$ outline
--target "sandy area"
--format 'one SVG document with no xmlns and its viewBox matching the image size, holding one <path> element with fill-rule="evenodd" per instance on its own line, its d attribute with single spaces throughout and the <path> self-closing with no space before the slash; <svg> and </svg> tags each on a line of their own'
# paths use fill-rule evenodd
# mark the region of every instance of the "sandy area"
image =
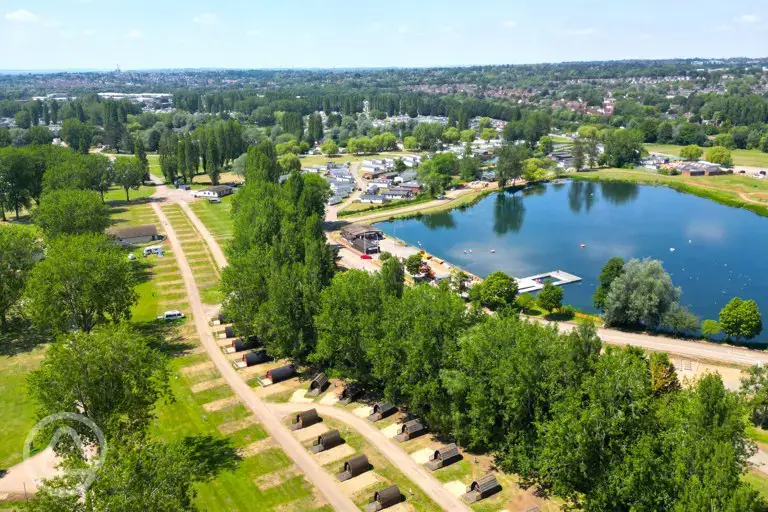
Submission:
<svg viewBox="0 0 768 512">
<path fill-rule="evenodd" d="M 250 416 L 245 418 L 230 422 L 222 424 L 217 427 L 220 433 L 224 435 L 230 434 L 248 427 L 257 423 L 257 418 L 254 416 Z"/>
<path fill-rule="evenodd" d="M 323 466 L 350 456 L 354 454 L 356 450 L 347 444 L 344 444 L 325 451 L 315 454 L 314 457 L 317 463 Z"/>
<path fill-rule="evenodd" d="M 339 402 L 338 394 L 334 391 L 329 391 L 319 402 L 320 404 L 327 405 L 334 405 Z"/>
<path fill-rule="evenodd" d="M 340 486 L 345 494 L 351 496 L 363 490 L 380 482 L 381 478 L 373 471 L 367 471 L 367 472 L 349 480 L 340 483 Z"/>
<path fill-rule="evenodd" d="M 191 386 L 191 390 L 193 393 L 197 393 L 211 389 L 221 386 L 226 385 L 226 381 L 222 378 L 218 378 L 198 383 Z"/>
<path fill-rule="evenodd" d="M 399 432 L 401 425 L 397 423 L 394 423 L 380 430 L 387 438 L 391 439 L 395 437 Z"/>
<path fill-rule="evenodd" d="M 293 403 L 312 403 L 314 399 L 310 397 L 306 397 L 307 390 L 303 388 L 296 390 L 291 397 L 289 401 Z"/>
<path fill-rule="evenodd" d="M 328 431 L 330 429 L 323 423 L 317 423 L 306 428 L 294 431 L 293 430 L 294 435 L 299 441 L 303 442 L 308 440 L 313 439 L 322 434 Z"/>
<path fill-rule="evenodd" d="M 418 464 L 422 465 L 428 462 L 430 456 L 434 453 L 435 449 L 431 448 L 424 448 L 415 452 L 410 455 L 413 460 Z"/>
<path fill-rule="evenodd" d="M 214 369 L 215 367 L 214 363 L 210 361 L 205 362 L 201 363 L 181 368 L 181 373 L 187 375 L 198 373 Z"/>
<path fill-rule="evenodd" d="M 448 482 L 443 484 L 445 488 L 455 496 L 459 497 L 466 493 L 466 485 L 456 479 L 455 481 Z"/>
<path fill-rule="evenodd" d="M 218 400 L 204 404 L 203 407 L 206 412 L 213 412 L 218 411 L 231 406 L 239 402 L 239 398 L 236 396 L 229 397 Z"/>
<path fill-rule="evenodd" d="M 253 456 L 273 447 L 276 446 L 274 442 L 271 438 L 267 438 L 259 441 L 254 442 L 242 448 L 238 449 L 238 453 L 241 457 L 245 458 Z"/>
<path fill-rule="evenodd" d="M 373 407 L 371 406 L 362 406 L 352 410 L 353 414 L 361 418 L 366 418 L 372 414 L 373 412 Z"/>
</svg>

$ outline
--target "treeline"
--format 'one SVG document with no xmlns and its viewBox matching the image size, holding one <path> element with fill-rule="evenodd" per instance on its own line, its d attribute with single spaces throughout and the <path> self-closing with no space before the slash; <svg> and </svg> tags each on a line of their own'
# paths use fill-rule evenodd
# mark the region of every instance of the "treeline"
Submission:
<svg viewBox="0 0 768 512">
<path fill-rule="evenodd" d="M 726 390 L 719 375 L 707 375 L 693 389 L 682 389 L 673 366 L 664 354 L 647 355 L 635 348 L 604 348 L 592 327 L 584 326 L 569 334 L 520 320 L 513 306 L 516 289 L 513 279 L 491 280 L 476 294 L 482 303 L 499 305 L 498 315 L 487 315 L 478 307 L 469 307 L 448 285 L 405 287 L 403 264 L 395 258 L 386 259 L 379 274 L 353 270 L 334 275 L 333 257 L 320 226 L 328 188 L 316 176 L 293 174 L 282 186 L 277 183 L 279 167 L 274 146 L 268 141 L 248 150 L 246 185 L 233 202 L 234 238 L 228 250 L 230 262 L 223 276 L 224 310 L 242 334 L 257 334 L 271 355 L 319 368 L 333 375 L 360 383 L 367 391 L 380 394 L 423 419 L 434 432 L 473 450 L 493 451 L 502 469 L 520 474 L 525 481 L 587 510 L 765 510 L 765 504 L 757 491 L 741 480 L 754 447 L 745 435 L 747 408 L 739 396 Z"/>
<path fill-rule="evenodd" d="M 232 162 L 245 151 L 245 141 L 243 137 L 243 129 L 239 121 L 229 120 L 215 120 L 200 126 L 192 132 L 178 133 L 172 130 L 164 130 L 158 143 L 158 151 L 161 169 L 166 181 L 173 184 L 178 178 L 189 184 L 198 172 L 202 161 L 202 168 L 214 185 L 218 184 L 221 172 L 225 165 Z"/>
</svg>

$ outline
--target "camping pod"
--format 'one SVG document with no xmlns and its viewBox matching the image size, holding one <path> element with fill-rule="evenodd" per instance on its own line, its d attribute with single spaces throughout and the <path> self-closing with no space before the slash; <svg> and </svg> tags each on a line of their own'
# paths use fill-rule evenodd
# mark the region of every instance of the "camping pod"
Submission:
<svg viewBox="0 0 768 512">
<path fill-rule="evenodd" d="M 368 418 L 369 421 L 375 422 L 379 421 L 389 416 L 397 411 L 397 408 L 392 403 L 388 402 L 379 402 L 374 405 L 373 412 Z"/>
<path fill-rule="evenodd" d="M 292 423 L 291 430 L 299 430 L 310 426 L 321 421 L 316 409 L 313 408 L 308 410 L 297 413 L 293 419 Z"/>
<path fill-rule="evenodd" d="M 232 347 L 235 352 L 240 352 L 256 348 L 259 344 L 258 338 L 255 336 L 249 336 L 236 339 L 232 343 Z"/>
<path fill-rule="evenodd" d="M 284 366 L 280 367 L 267 371 L 266 378 L 271 380 L 272 383 L 276 383 L 284 381 L 289 379 L 295 376 L 296 374 L 295 366 L 293 364 L 289 364 Z"/>
<path fill-rule="evenodd" d="M 352 382 L 344 385 L 341 392 L 338 396 L 341 405 L 347 405 L 353 401 L 357 397 L 362 394 L 362 390 L 360 386 L 356 383 Z"/>
<path fill-rule="evenodd" d="M 308 396 L 317 396 L 324 391 L 329 384 L 329 380 L 325 374 L 321 372 L 314 376 L 310 384 L 309 389 Z"/>
<path fill-rule="evenodd" d="M 461 454 L 459 453 L 457 445 L 454 443 L 451 444 L 436 450 L 431 454 L 429 459 L 425 466 L 432 471 L 445 467 L 461 459 Z"/>
<path fill-rule="evenodd" d="M 405 423 L 401 425 L 398 433 L 395 437 L 396 440 L 400 442 L 404 442 L 419 436 L 425 433 L 426 429 L 422 423 L 418 419 L 414 419 Z"/>
<path fill-rule="evenodd" d="M 235 334 L 234 327 L 230 326 L 226 326 L 223 332 L 224 332 L 224 337 L 227 338 L 231 338 L 235 337 Z"/>
<path fill-rule="evenodd" d="M 486 498 L 498 492 L 501 488 L 495 476 L 491 473 L 475 480 L 467 487 L 467 491 L 462 497 L 469 503 L 473 503 Z"/>
<path fill-rule="evenodd" d="M 402 500 L 402 495 L 399 489 L 395 484 L 375 492 L 369 503 L 364 509 L 368 512 L 376 512 L 399 504 Z"/>
<path fill-rule="evenodd" d="M 339 431 L 334 429 L 319 435 L 309 450 L 313 453 L 318 453 L 329 450 L 344 443 Z"/>
<path fill-rule="evenodd" d="M 358 476 L 370 470 L 371 467 L 366 455 L 362 454 L 345 461 L 342 471 L 336 475 L 337 479 L 340 481 L 345 481 Z"/>
<path fill-rule="evenodd" d="M 242 359 L 245 363 L 247 367 L 255 366 L 261 364 L 271 361 L 271 357 L 267 354 L 265 350 L 256 350 L 243 355 Z"/>
</svg>

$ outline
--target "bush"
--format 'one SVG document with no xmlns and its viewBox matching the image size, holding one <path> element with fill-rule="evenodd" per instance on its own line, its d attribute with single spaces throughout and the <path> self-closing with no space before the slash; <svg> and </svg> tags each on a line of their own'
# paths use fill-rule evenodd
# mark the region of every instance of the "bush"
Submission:
<svg viewBox="0 0 768 512">
<path fill-rule="evenodd" d="M 532 294 L 528 293 L 523 293 L 516 298 L 516 303 L 520 309 L 524 312 L 528 310 L 534 303 L 535 299 Z"/>
<path fill-rule="evenodd" d="M 570 305 L 564 305 L 566 306 L 562 306 L 559 310 L 559 314 L 563 317 L 567 319 L 573 319 L 576 315 L 576 311 L 574 307 Z"/>
<path fill-rule="evenodd" d="M 385 251 L 385 252 L 380 253 L 379 258 L 379 259 L 382 263 L 387 261 L 388 260 L 394 256 L 390 253 Z"/>
</svg>

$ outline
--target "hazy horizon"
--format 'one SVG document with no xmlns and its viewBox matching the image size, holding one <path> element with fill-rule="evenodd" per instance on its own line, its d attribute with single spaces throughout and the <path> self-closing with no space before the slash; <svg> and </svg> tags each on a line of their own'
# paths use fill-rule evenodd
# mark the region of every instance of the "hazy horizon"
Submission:
<svg viewBox="0 0 768 512">
<path fill-rule="evenodd" d="M 394 0 L 384 7 L 345 0 L 322 4 L 301 1 L 290 4 L 250 5 L 223 0 L 214 5 L 200 0 L 192 0 L 182 5 L 145 0 L 136 0 L 127 9 L 114 0 L 12 0 L 0 0 L 0 39 L 6 49 L 0 56 L 0 69 L 11 71 L 108 71 L 120 66 L 124 70 L 203 69 L 316 69 L 461 67 L 465 66 L 613 60 L 667 60 L 692 55 L 708 55 L 715 59 L 730 56 L 759 57 L 768 35 L 768 8 L 762 0 L 742 0 L 736 4 L 687 0 L 671 3 L 653 0 L 640 4 L 593 0 L 510 4 L 497 0 L 475 6 L 454 0 L 435 5 Z"/>
</svg>

